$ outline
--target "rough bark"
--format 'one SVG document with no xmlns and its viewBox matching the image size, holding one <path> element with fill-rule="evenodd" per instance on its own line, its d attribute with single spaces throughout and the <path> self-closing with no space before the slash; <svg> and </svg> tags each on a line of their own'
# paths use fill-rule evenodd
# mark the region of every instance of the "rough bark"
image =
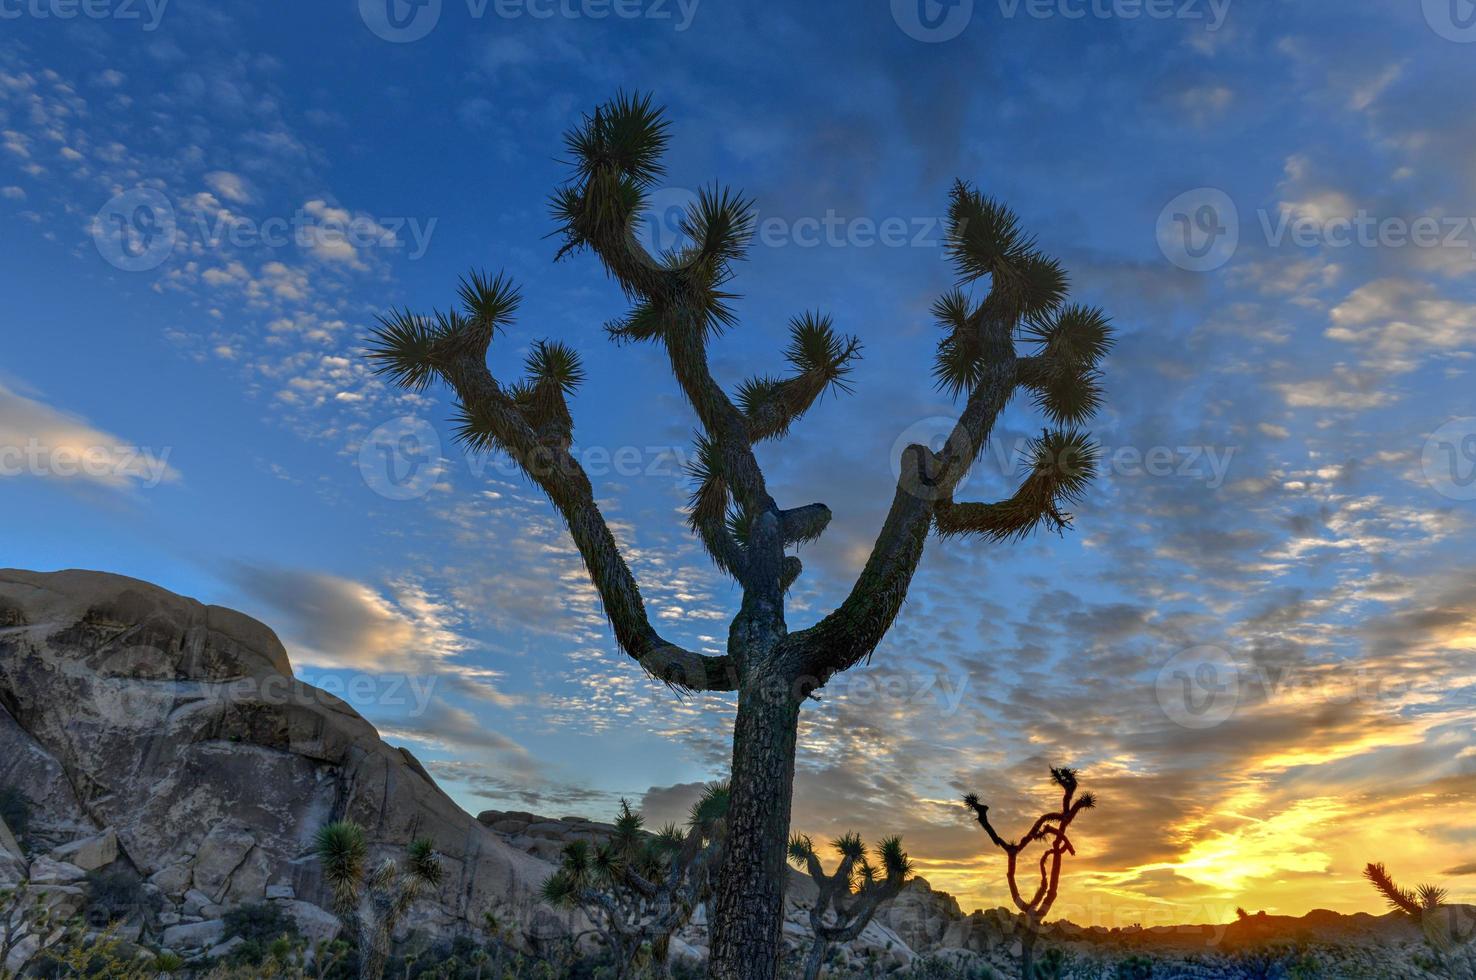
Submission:
<svg viewBox="0 0 1476 980">
<path fill-rule="evenodd" d="M 812 946 L 808 955 L 804 971 L 804 980 L 818 980 L 824 967 L 825 957 L 830 944 L 816 941 Z"/>
<path fill-rule="evenodd" d="M 1024 928 L 1022 939 L 1021 970 L 1022 980 L 1035 980 L 1034 959 L 1034 948 L 1037 936 L 1038 924 L 1034 918 L 1028 915 L 1022 915 Z"/>
<path fill-rule="evenodd" d="M 734 739 L 728 842 L 713 903 L 710 972 L 712 980 L 775 980 L 778 975 L 782 938 L 784 887 L 787 879 L 786 852 L 790 819 L 800 697 L 784 677 L 776 676 L 746 684 L 740 692 Z"/>
</svg>

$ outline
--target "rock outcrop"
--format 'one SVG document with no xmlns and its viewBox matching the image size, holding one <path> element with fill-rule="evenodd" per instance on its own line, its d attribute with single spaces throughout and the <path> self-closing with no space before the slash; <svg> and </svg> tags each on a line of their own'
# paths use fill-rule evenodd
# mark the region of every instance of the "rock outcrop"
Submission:
<svg viewBox="0 0 1476 980">
<path fill-rule="evenodd" d="M 378 856 L 399 855 L 415 836 L 430 836 L 443 856 L 448 875 L 440 892 L 419 904 L 410 924 L 442 934 L 477 931 L 487 910 L 523 921 L 563 920 L 538 903 L 538 890 L 550 867 L 476 822 L 439 789 L 410 752 L 387 745 L 369 723 L 343 701 L 294 679 L 283 645 L 268 627 L 239 613 L 186 599 L 140 581 L 92 572 L 37 573 L 4 569 L 0 574 L 0 784 L 17 788 L 33 807 L 28 838 L 36 873 L 65 877 L 121 862 L 149 881 L 165 904 L 175 941 L 199 945 L 214 939 L 213 916 L 229 906 L 268 900 L 329 904 L 310 845 L 317 828 L 334 819 L 350 819 L 364 826 Z"/>
</svg>

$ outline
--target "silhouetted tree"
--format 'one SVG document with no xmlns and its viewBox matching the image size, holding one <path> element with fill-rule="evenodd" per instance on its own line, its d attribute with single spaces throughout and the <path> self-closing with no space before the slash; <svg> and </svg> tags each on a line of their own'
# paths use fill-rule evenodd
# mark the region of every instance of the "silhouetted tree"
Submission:
<svg viewBox="0 0 1476 980">
<path fill-rule="evenodd" d="M 1430 944 L 1443 952 L 1455 944 L 1471 937 L 1469 927 L 1463 929 L 1453 916 L 1441 913 L 1447 909 L 1448 890 L 1431 884 L 1422 884 L 1413 891 L 1399 887 L 1390 876 L 1382 863 L 1369 863 L 1362 874 L 1385 899 L 1391 909 L 1406 916 L 1419 925 Z"/>
<path fill-rule="evenodd" d="M 643 818 L 623 800 L 611 839 L 592 847 L 588 841 L 576 840 L 565 845 L 559 870 L 544 883 L 543 896 L 551 904 L 581 909 L 590 920 L 616 960 L 617 976 L 626 977 L 648 956 L 664 974 L 668 969 L 670 938 L 690 921 L 696 907 L 709 897 L 711 879 L 726 840 L 726 819 L 729 795 L 726 784 L 712 784 L 693 806 L 685 833 L 670 824 L 654 835 L 643 831 Z"/>
<path fill-rule="evenodd" d="M 794 836 L 789 845 L 790 859 L 810 876 L 817 887 L 818 896 L 810 912 L 813 940 L 804 971 L 804 980 L 817 980 L 823 967 L 826 954 L 832 944 L 849 942 L 857 938 L 870 922 L 880 905 L 896 897 L 911 877 L 912 867 L 897 835 L 884 839 L 877 850 L 881 860 L 880 869 L 870 862 L 867 849 L 859 835 L 849 833 L 831 842 L 841 859 L 834 874 L 826 875 L 809 836 Z"/>
<path fill-rule="evenodd" d="M 1079 774 L 1075 769 L 1054 767 L 1050 769 L 1052 781 L 1064 792 L 1060 808 L 1043 814 L 1037 818 L 1026 835 L 1017 842 L 1007 841 L 998 834 L 988 819 L 988 806 L 981 803 L 978 796 L 972 793 L 964 796 L 964 803 L 973 812 L 990 839 L 1007 856 L 1007 880 L 1012 899 L 1021 913 L 1022 935 L 1021 980 L 1035 980 L 1033 952 L 1040 926 L 1057 898 L 1062 863 L 1065 855 L 1076 853 L 1068 835 L 1069 828 L 1081 811 L 1096 806 L 1095 796 L 1089 792 L 1076 796 Z M 1017 879 L 1019 858 L 1028 848 L 1039 841 L 1044 845 L 1039 861 L 1039 884 L 1028 899 L 1021 891 Z"/>
<path fill-rule="evenodd" d="M 424 837 L 410 843 L 403 864 L 389 858 L 371 870 L 368 865 L 368 844 L 362 827 L 347 820 L 322 826 L 315 837 L 315 851 L 323 867 L 324 878 L 332 892 L 334 910 L 354 935 L 359 949 L 359 980 L 382 980 L 389 957 L 395 927 L 424 889 L 438 887 L 445 873 L 432 841 Z"/>
<path fill-rule="evenodd" d="M 526 361 L 527 380 L 509 384 L 494 378 L 486 360 L 493 337 L 513 323 L 520 290 L 504 275 L 469 274 L 460 285 L 460 308 L 423 317 L 404 310 L 383 317 L 368 354 L 390 380 L 416 392 L 444 381 L 459 401 L 458 436 L 473 451 L 503 451 L 548 496 L 568 526 L 621 648 L 650 674 L 679 691 L 738 692 L 731 774 L 730 838 L 712 906 L 712 976 L 771 980 L 777 975 L 798 721 L 801 705 L 833 676 L 871 657 L 903 605 L 930 532 L 1000 542 L 1070 525 L 1063 508 L 1080 497 L 1094 472 L 1098 450 L 1076 427 L 1093 417 L 1101 400 L 1097 365 L 1111 345 L 1111 330 L 1100 310 L 1065 304 L 1067 277 L 1059 263 L 1041 253 L 1010 210 L 960 181 L 952 189 L 945 246 L 960 282 L 934 305 L 944 336 L 938 346 L 936 383 L 964 405 L 944 447 L 908 446 L 891 508 L 860 576 L 841 606 L 808 628 L 791 633 L 785 621 L 785 596 L 803 569 L 789 548 L 820 537 L 832 515 L 823 503 L 784 509 L 772 498 L 754 447 L 783 437 L 826 391 L 844 389 L 862 345 L 816 312 L 791 321 L 787 375 L 751 377 L 730 395 L 710 372 L 709 346 L 737 320 L 728 286 L 755 226 L 752 202 L 725 187 L 703 190 L 681 222 L 688 244 L 652 255 L 632 234 L 662 173 L 669 124 L 649 98 L 620 95 L 594 112 L 565 137 L 571 176 L 552 196 L 561 257 L 589 249 L 623 290 L 632 308 L 606 328 L 615 342 L 654 342 L 665 349 L 676 382 L 700 423 L 689 524 L 718 568 L 738 582 L 743 598 L 722 655 L 681 649 L 656 631 L 583 467 L 570 452 L 574 429 L 568 399 L 585 377 L 577 352 L 560 342 L 536 341 Z M 991 503 L 956 502 L 955 489 L 987 445 L 996 420 L 1015 394 L 1028 394 L 1055 428 L 1031 444 L 1023 483 L 1009 499 Z M 983 279 L 990 287 L 982 299 L 965 291 Z"/>
</svg>

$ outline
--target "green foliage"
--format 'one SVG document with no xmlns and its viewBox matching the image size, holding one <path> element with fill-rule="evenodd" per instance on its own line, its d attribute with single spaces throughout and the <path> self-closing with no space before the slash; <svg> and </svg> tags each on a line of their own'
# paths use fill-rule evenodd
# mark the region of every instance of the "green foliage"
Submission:
<svg viewBox="0 0 1476 980">
<path fill-rule="evenodd" d="M 431 322 L 404 309 L 380 315 L 372 331 L 369 345 L 365 352 L 376 374 L 386 377 L 392 384 L 414 391 L 423 391 L 436 377 L 433 360 L 437 333 Z"/>
<path fill-rule="evenodd" d="M 435 849 L 433 841 L 428 838 L 417 838 L 408 846 L 405 871 L 411 879 L 426 887 L 438 887 L 444 879 L 444 868 Z"/>
<path fill-rule="evenodd" d="M 1067 277 L 1058 262 L 1045 256 L 1037 249 L 1035 239 L 1024 233 L 1017 214 L 994 198 L 981 194 L 966 182 L 957 181 L 952 191 L 945 247 L 962 283 L 973 282 L 988 275 L 992 281 L 992 292 L 1008 305 L 1002 312 L 1015 317 L 1034 317 L 1046 315 L 1061 302 L 1067 291 Z"/>
<path fill-rule="evenodd" d="M 339 821 L 324 826 L 315 834 L 314 849 L 322 864 L 325 881 L 333 892 L 335 909 L 341 914 L 352 910 L 357 903 L 359 889 L 363 881 L 367 859 L 367 842 L 361 827 L 351 822 Z"/>
<path fill-rule="evenodd" d="M 1113 975 L 1114 980 L 1151 980 L 1154 976 L 1154 963 L 1150 958 L 1143 956 L 1134 956 L 1117 962 Z"/>
<path fill-rule="evenodd" d="M 152 957 L 141 955 L 138 949 L 117 936 L 115 927 L 109 927 L 100 934 L 91 935 L 80 929 L 69 929 L 61 940 L 43 950 L 27 968 L 28 974 L 42 978 L 67 978 L 71 980 L 155 980 Z"/>
<path fill-rule="evenodd" d="M 878 848 L 878 852 L 882 859 L 882 865 L 885 872 L 888 876 L 907 878 L 912 875 L 913 867 L 909 857 L 903 849 L 901 836 L 893 835 L 882 840 Z"/>
<path fill-rule="evenodd" d="M 342 821 L 322 826 L 315 837 L 315 850 L 323 866 L 324 879 L 333 891 L 335 910 L 349 925 L 356 938 L 360 980 L 378 980 L 383 976 L 397 923 L 425 887 L 439 887 L 445 871 L 430 839 L 418 838 L 408 846 L 403 863 L 387 860 L 371 870 L 367 867 L 368 843 L 362 827 L 352 822 Z"/>
<path fill-rule="evenodd" d="M 172 952 L 162 952 L 155 956 L 152 967 L 160 973 L 168 974 L 176 972 L 182 969 L 184 965 L 184 959 L 177 954 Z"/>
<path fill-rule="evenodd" d="M 279 906 L 268 903 L 252 903 L 235 908 L 223 914 L 225 938 L 239 937 L 246 941 L 232 953 L 232 961 L 259 965 L 269 956 L 273 943 L 285 938 L 291 941 L 301 937 L 296 921 Z"/>
<path fill-rule="evenodd" d="M 473 270 L 461 279 L 458 291 L 464 314 L 469 320 L 489 333 L 494 333 L 510 323 L 521 303 L 521 294 L 517 286 L 502 272 L 491 278 L 484 272 Z"/>
<path fill-rule="evenodd" d="M 614 976 L 626 977 L 646 963 L 664 963 L 672 934 L 688 922 L 698 904 L 706 899 L 711 875 L 726 839 L 726 819 L 729 795 L 725 784 L 709 785 L 692 808 L 686 830 L 670 825 L 653 834 L 645 830 L 644 818 L 622 799 L 610 840 L 595 844 L 579 839 L 565 844 L 558 870 L 543 882 L 542 898 L 552 906 L 582 910 L 594 925 L 612 959 Z"/>
<path fill-rule="evenodd" d="M 1034 967 L 1037 980 L 1066 980 L 1067 972 L 1071 965 L 1071 957 L 1058 947 L 1052 947 L 1046 950 Z"/>
</svg>

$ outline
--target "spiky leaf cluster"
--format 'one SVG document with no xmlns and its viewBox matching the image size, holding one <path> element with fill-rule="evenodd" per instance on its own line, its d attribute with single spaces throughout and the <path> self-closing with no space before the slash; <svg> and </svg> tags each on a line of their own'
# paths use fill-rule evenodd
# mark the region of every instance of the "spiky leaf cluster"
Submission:
<svg viewBox="0 0 1476 980">
<path fill-rule="evenodd" d="M 1056 425 L 1081 425 L 1099 412 L 1103 400 L 1101 377 L 1098 365 L 1113 346 L 1111 324 L 1100 309 L 1071 305 L 1046 317 L 1033 319 L 1022 328 L 1023 339 L 1036 345 L 1036 360 L 1041 370 L 1040 375 L 1028 378 L 1036 404 Z"/>
<path fill-rule="evenodd" d="M 957 181 L 952 189 L 945 246 L 961 282 L 972 282 L 987 276 L 991 278 L 991 292 L 1005 304 L 1000 311 L 1012 320 L 1041 315 L 1058 306 L 1067 294 L 1068 281 L 1061 264 L 1039 251 L 1035 238 L 1024 233 L 1018 215 L 994 198 L 982 194 L 965 182 Z"/>
<path fill-rule="evenodd" d="M 661 161 L 669 136 L 669 124 L 662 109 L 655 106 L 650 95 L 618 94 L 565 136 L 566 149 L 576 178 L 555 192 L 550 206 L 564 239 L 558 258 L 592 243 L 628 234 L 632 223 L 643 207 L 646 190 L 665 173 Z"/>
<path fill-rule="evenodd" d="M 455 358 L 465 353 L 484 354 L 494 334 L 511 323 L 521 302 L 520 290 L 503 273 L 490 277 L 474 270 L 461 280 L 458 292 L 462 303 L 462 310 L 438 311 L 427 317 L 403 309 L 381 315 L 371 333 L 366 353 L 376 373 L 398 387 L 420 392 L 444 373 Z"/>
<path fill-rule="evenodd" d="M 1418 921 L 1422 919 L 1424 912 L 1435 910 L 1445 904 L 1448 896 L 1447 890 L 1431 884 L 1423 884 L 1414 891 L 1398 886 L 1391 877 L 1382 863 L 1369 863 L 1364 870 L 1364 877 L 1379 891 L 1393 911 L 1401 912 Z"/>
<path fill-rule="evenodd" d="M 324 878 L 333 892 L 335 907 L 342 911 L 352 909 L 357 901 L 359 888 L 364 880 L 368 854 L 367 842 L 362 828 L 351 822 L 339 821 L 325 825 L 318 830 L 314 839 L 314 847 L 323 867 Z"/>
<path fill-rule="evenodd" d="M 1079 504 L 1096 473 L 1100 450 L 1084 433 L 1073 431 L 1048 431 L 1028 444 L 1025 453 L 1028 475 L 1013 496 L 1004 501 L 988 504 L 955 504 L 944 502 L 937 508 L 936 521 L 939 532 L 945 536 L 976 535 L 992 540 L 1020 539 L 1028 535 L 1043 523 L 1060 530 L 1070 526 L 1071 517 L 1063 508 Z"/>
</svg>

